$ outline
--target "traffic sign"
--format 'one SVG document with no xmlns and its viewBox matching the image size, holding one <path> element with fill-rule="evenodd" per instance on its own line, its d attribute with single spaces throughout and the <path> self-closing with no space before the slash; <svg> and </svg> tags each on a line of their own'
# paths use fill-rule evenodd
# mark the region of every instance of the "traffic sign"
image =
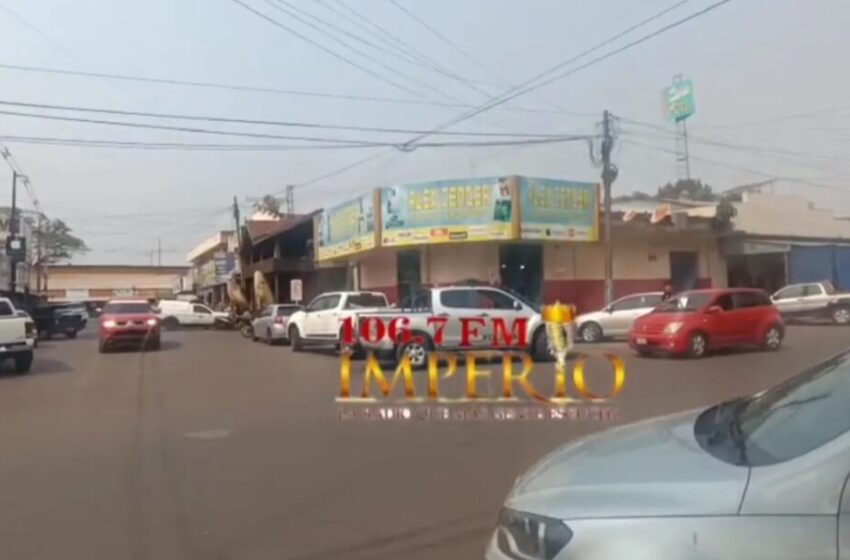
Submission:
<svg viewBox="0 0 850 560">
<path fill-rule="evenodd" d="M 292 302 L 300 303 L 303 299 L 303 289 L 302 280 L 298 279 L 291 279 L 290 282 L 290 298 Z"/>
</svg>

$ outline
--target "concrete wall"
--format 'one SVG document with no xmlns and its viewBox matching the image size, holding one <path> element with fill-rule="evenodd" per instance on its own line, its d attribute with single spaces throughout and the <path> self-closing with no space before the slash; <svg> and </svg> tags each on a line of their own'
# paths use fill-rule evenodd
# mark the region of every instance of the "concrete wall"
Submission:
<svg viewBox="0 0 850 560">
<path fill-rule="evenodd" d="M 69 290 L 89 290 L 94 293 L 90 297 L 109 297 L 114 290 L 127 290 L 133 288 L 146 291 L 173 290 L 178 289 L 182 278 L 186 272 L 186 268 L 164 267 L 116 267 L 108 266 L 90 267 L 69 265 L 71 266 L 57 266 L 48 268 L 48 290 L 56 297 L 62 297 L 58 292 Z"/>
<path fill-rule="evenodd" d="M 737 214 L 733 221 L 736 231 L 757 235 L 838 238 L 850 238 L 850 221 L 836 219 L 832 210 L 814 209 L 805 198 L 791 195 L 779 195 L 756 193 L 745 193 L 742 202 L 735 203 Z"/>
</svg>

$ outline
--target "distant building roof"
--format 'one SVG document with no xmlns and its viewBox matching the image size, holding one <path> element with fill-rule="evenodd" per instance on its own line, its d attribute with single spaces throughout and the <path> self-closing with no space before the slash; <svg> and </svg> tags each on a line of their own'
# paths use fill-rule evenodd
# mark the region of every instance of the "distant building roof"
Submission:
<svg viewBox="0 0 850 560">
<path fill-rule="evenodd" d="M 245 227 L 252 243 L 254 244 L 285 232 L 303 223 L 313 220 L 314 215 L 321 211 L 318 210 L 307 214 L 298 214 L 291 216 L 286 216 L 274 221 L 269 221 L 265 220 L 259 221 L 252 220 L 246 221 Z"/>
</svg>

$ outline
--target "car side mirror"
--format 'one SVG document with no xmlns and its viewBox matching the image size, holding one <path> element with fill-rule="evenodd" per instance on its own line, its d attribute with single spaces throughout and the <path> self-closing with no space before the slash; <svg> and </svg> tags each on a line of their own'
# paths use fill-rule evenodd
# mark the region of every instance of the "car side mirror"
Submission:
<svg viewBox="0 0 850 560">
<path fill-rule="evenodd" d="M 610 314 L 611 313 L 613 313 L 613 309 L 610 305 L 603 308 L 603 311 Z"/>
<path fill-rule="evenodd" d="M 706 314 L 710 314 L 711 315 L 720 313 L 724 310 L 719 306 L 715 305 L 712 305 L 706 309 Z"/>
<path fill-rule="evenodd" d="M 522 304 L 520 302 L 516 301 L 514 301 L 513 304 L 513 309 L 517 311 L 521 311 L 523 308 Z"/>
</svg>

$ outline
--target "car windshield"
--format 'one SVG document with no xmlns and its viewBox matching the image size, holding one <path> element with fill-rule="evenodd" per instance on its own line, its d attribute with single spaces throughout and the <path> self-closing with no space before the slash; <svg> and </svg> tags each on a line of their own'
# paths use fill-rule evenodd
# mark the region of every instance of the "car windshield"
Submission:
<svg viewBox="0 0 850 560">
<path fill-rule="evenodd" d="M 131 302 L 124 303 L 109 303 L 104 307 L 103 312 L 105 314 L 145 314 L 151 312 L 151 307 L 148 303 L 142 302 L 137 303 Z"/>
<path fill-rule="evenodd" d="M 683 292 L 672 297 L 660 304 L 654 311 L 657 312 L 690 312 L 700 309 L 710 302 L 713 298 L 715 294 L 704 292 Z"/>
<path fill-rule="evenodd" d="M 850 416 L 847 412 L 847 404 L 850 400 L 850 352 L 845 352 L 779 385 L 752 397 L 731 401 L 710 409 L 701 415 L 695 427 L 697 438 L 712 453 L 733 463 L 754 466 L 768 465 L 792 459 L 814 450 L 850 430 Z"/>
<path fill-rule="evenodd" d="M 354 294 L 349 296 L 346 303 L 347 308 L 362 308 L 387 307 L 386 299 L 382 295 L 374 294 Z"/>
</svg>

